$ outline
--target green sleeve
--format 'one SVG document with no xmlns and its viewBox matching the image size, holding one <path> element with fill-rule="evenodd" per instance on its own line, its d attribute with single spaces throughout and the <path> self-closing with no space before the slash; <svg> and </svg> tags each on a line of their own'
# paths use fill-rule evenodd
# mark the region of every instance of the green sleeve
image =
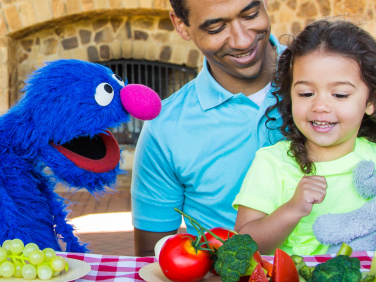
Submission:
<svg viewBox="0 0 376 282">
<path fill-rule="evenodd" d="M 267 150 L 259 150 L 256 154 L 256 156 L 244 180 L 241 188 L 233 203 L 233 207 L 237 210 L 239 205 L 245 206 L 265 213 L 270 214 L 282 204 L 283 180 L 282 181 L 281 169 L 278 160 L 271 155 Z"/>
</svg>

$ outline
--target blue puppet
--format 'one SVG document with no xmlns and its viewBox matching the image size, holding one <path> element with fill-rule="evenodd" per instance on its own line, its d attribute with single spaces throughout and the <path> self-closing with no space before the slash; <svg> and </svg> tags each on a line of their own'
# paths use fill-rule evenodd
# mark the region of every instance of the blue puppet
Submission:
<svg viewBox="0 0 376 282">
<path fill-rule="evenodd" d="M 106 187 L 114 187 L 119 170 L 120 151 L 118 144 L 107 128 L 118 126 L 120 123 L 129 121 L 129 113 L 140 119 L 149 120 L 155 118 L 160 112 L 161 102 L 157 94 L 145 86 L 139 85 L 128 85 L 117 75 L 102 65 L 76 60 L 59 60 L 47 64 L 32 74 L 24 89 L 24 95 L 21 101 L 0 118 L 0 243 L 8 239 L 20 238 L 25 243 L 33 242 L 39 245 L 41 249 L 48 247 L 59 250 L 58 238 L 66 243 L 66 252 L 87 252 L 86 245 L 79 242 L 73 233 L 73 227 L 66 222 L 65 201 L 54 192 L 54 187 L 60 182 L 76 189 L 85 188 L 92 193 L 103 193 Z"/>
<path fill-rule="evenodd" d="M 313 227 L 317 240 L 321 243 L 330 245 L 327 253 L 335 253 L 339 250 L 342 243 L 346 243 L 350 245 L 354 251 L 366 250 L 367 251 L 376 251 L 376 181 L 375 164 L 371 161 L 362 160 L 353 170 L 353 179 L 354 185 L 360 195 L 366 199 L 373 198 L 360 208 L 351 212 L 340 214 L 328 214 L 318 217 Z"/>
</svg>

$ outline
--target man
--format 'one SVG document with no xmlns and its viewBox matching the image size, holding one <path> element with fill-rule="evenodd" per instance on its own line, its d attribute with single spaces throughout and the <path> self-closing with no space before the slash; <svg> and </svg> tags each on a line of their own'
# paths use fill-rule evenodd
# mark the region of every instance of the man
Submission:
<svg viewBox="0 0 376 282">
<path fill-rule="evenodd" d="M 167 235 L 175 234 L 181 223 L 181 215 L 174 211 L 175 206 L 197 220 L 203 227 L 210 228 L 220 226 L 230 228 L 234 227 L 236 212 L 231 205 L 251 164 L 257 150 L 278 140 L 281 136 L 276 130 L 272 131 L 265 126 L 265 109 L 276 102 L 270 92 L 270 84 L 275 70 L 277 55 L 285 49 L 274 36 L 270 35 L 270 22 L 266 9 L 266 0 L 170 0 L 174 11 L 169 13 L 176 30 L 183 39 L 192 40 L 205 56 L 203 68 L 196 79 L 188 83 L 180 90 L 164 101 L 162 111 L 159 117 L 152 121 L 145 123 L 136 150 L 132 184 L 132 210 L 135 244 L 135 255 L 140 256 L 154 255 L 154 246 L 159 239 Z M 190 223 L 186 221 L 188 233 L 197 233 Z M 273 116 L 278 117 L 278 113 L 274 111 Z"/>
</svg>

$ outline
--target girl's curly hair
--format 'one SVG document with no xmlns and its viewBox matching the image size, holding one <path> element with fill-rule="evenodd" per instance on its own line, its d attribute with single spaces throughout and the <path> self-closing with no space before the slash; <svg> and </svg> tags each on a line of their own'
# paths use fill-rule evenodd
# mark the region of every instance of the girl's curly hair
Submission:
<svg viewBox="0 0 376 282">
<path fill-rule="evenodd" d="M 309 160 L 305 144 L 306 138 L 299 130 L 294 123 L 292 113 L 292 105 L 290 93 L 293 79 L 292 73 L 295 58 L 309 54 L 315 51 L 321 51 L 327 53 L 334 53 L 353 60 L 358 63 L 362 80 L 367 86 L 369 90 L 369 96 L 368 101 L 376 105 L 376 41 L 370 34 L 358 26 L 346 20 L 334 20 L 324 19 L 316 21 L 309 25 L 293 39 L 286 49 L 281 55 L 279 59 L 276 73 L 273 79 L 272 84 L 276 90 L 273 94 L 277 100 L 277 103 L 267 109 L 266 114 L 268 118 L 267 123 L 275 118 L 269 117 L 268 113 L 273 109 L 277 108 L 282 118 L 282 124 L 279 129 L 287 140 L 291 140 L 291 145 L 288 154 L 295 158 L 303 173 L 308 174 L 315 174 L 315 165 Z M 369 141 L 376 142 L 376 113 L 369 116 L 365 114 L 357 136 L 367 138 Z"/>
</svg>

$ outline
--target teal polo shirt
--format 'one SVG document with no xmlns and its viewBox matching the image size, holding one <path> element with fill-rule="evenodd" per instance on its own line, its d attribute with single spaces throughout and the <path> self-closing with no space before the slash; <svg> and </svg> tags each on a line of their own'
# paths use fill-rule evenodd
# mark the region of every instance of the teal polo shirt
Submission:
<svg viewBox="0 0 376 282">
<path fill-rule="evenodd" d="M 265 125 L 266 119 L 265 110 L 276 102 L 270 91 L 260 107 L 242 93 L 233 94 L 222 87 L 211 75 L 207 67 L 207 62 L 204 58 L 203 68 L 197 77 L 171 96 L 163 101 L 161 114 L 154 120 L 145 122 L 136 147 L 131 188 L 133 226 L 138 229 L 155 232 L 166 232 L 178 229 L 182 219 L 181 215 L 174 211 L 174 207 L 178 208 L 194 218 L 204 227 L 209 228 L 221 226 L 233 229 L 236 218 L 236 211 L 231 205 L 239 191 L 245 176 L 259 148 L 270 145 L 283 138 L 278 130 L 268 130 Z M 279 54 L 285 49 L 272 34 L 269 41 L 276 47 Z M 187 231 L 193 234 L 198 233 L 186 219 Z M 276 108 L 271 115 L 280 119 Z"/>
</svg>

